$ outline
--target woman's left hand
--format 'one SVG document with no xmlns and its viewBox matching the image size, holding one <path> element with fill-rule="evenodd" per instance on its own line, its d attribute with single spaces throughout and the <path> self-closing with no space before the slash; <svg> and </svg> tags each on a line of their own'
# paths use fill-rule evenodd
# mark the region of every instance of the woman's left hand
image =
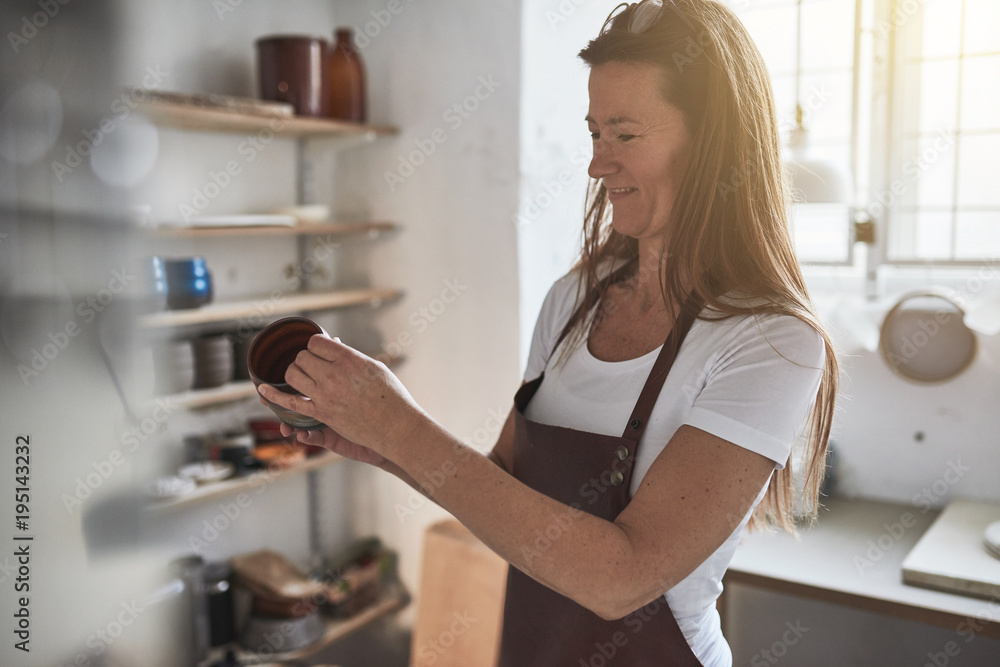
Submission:
<svg viewBox="0 0 1000 667">
<path fill-rule="evenodd" d="M 306 350 L 301 351 L 286 372 L 285 381 L 304 395 L 298 396 L 284 393 L 264 383 L 257 389 L 264 398 L 281 406 L 319 420 L 347 439 L 391 459 L 394 448 L 405 441 L 427 417 L 400 382 L 384 364 L 365 355 L 335 339 L 317 333 L 310 339 Z"/>
</svg>

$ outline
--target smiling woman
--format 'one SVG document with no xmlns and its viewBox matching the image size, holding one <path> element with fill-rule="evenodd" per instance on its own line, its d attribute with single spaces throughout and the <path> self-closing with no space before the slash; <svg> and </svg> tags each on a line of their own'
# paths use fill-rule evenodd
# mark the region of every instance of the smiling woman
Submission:
<svg viewBox="0 0 1000 667">
<path fill-rule="evenodd" d="M 594 144 L 594 156 L 588 172 L 591 178 L 603 181 L 609 201 L 614 207 L 614 228 L 620 234 L 638 239 L 658 239 L 662 235 L 687 164 L 691 140 L 681 111 L 663 98 L 659 91 L 661 72 L 655 65 L 643 63 L 610 62 L 593 68 L 590 78 L 590 111 L 587 118 Z"/>
<path fill-rule="evenodd" d="M 604 664 L 727 667 L 733 663 L 715 608 L 723 577 L 745 526 L 769 520 L 793 529 L 790 451 L 807 426 L 805 501 L 814 508 L 837 387 L 837 361 L 810 304 L 786 228 L 786 189 L 782 180 L 774 106 L 761 56 L 732 12 L 715 0 L 646 1 L 618 7 L 581 55 L 591 68 L 588 122 L 595 143 L 584 245 L 578 265 L 551 288 L 538 318 L 521 389 L 491 454 L 482 457 L 436 423 L 383 365 L 332 339 L 314 335 L 284 377 L 303 397 L 260 386 L 263 397 L 329 425 L 327 430 L 298 433 L 298 439 L 380 467 L 434 499 L 509 563 L 500 664 L 504 667 L 561 667 Z M 441 482 L 431 488 L 417 482 L 430 476 Z M 740 183 L 724 182 L 736 169 Z"/>
</svg>

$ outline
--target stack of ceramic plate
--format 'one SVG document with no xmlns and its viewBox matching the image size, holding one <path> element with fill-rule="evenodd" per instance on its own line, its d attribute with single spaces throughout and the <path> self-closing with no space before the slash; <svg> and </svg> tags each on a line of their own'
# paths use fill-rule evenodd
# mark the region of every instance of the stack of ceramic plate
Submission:
<svg viewBox="0 0 1000 667">
<path fill-rule="evenodd" d="M 194 353 L 191 341 L 184 340 L 166 343 L 155 348 L 153 352 L 153 358 L 156 392 L 160 394 L 171 394 L 183 392 L 192 388 L 195 378 L 195 362 Z"/>
<path fill-rule="evenodd" d="M 199 389 L 215 387 L 225 384 L 233 378 L 234 368 L 234 353 L 231 339 L 225 334 L 198 337 L 193 341 L 195 365 L 195 372 L 194 387 Z"/>
<path fill-rule="evenodd" d="M 247 362 L 247 358 L 250 345 L 260 330 L 255 330 L 245 333 L 242 330 L 234 336 L 235 364 L 235 369 L 234 378 L 238 380 L 249 380 L 250 378 Z"/>
</svg>

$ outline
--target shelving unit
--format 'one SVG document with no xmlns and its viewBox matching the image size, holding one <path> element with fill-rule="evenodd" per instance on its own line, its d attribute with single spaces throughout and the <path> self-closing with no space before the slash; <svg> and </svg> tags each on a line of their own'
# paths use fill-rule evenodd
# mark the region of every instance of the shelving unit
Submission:
<svg viewBox="0 0 1000 667">
<path fill-rule="evenodd" d="M 147 100 L 138 109 L 155 124 L 187 131 L 256 135 L 263 138 L 272 136 L 296 141 L 296 205 L 312 203 L 315 188 L 313 164 L 307 156 L 307 143 L 314 139 L 327 139 L 326 149 L 340 148 L 398 134 L 399 130 L 393 126 L 359 124 L 325 119 L 246 113 L 191 104 Z M 401 289 L 377 288 L 307 291 L 305 281 L 298 292 L 211 304 L 195 309 L 152 313 L 139 318 L 139 327 L 154 334 L 176 328 L 231 322 L 361 306 L 378 307 L 401 297 Z M 272 481 L 303 475 L 307 483 L 309 548 L 314 559 L 319 555 L 319 470 L 345 459 L 328 451 L 283 470 L 262 472 L 206 485 L 182 496 L 152 504 L 145 509 L 152 517 L 195 507 L 227 494 L 255 492 Z M 201 227 L 164 227 L 149 231 L 150 239 L 196 244 L 208 239 L 295 237 L 300 262 L 305 257 L 310 240 L 319 238 L 380 237 L 399 230 L 395 223 L 384 221 L 334 221 L 321 224 L 303 224 L 292 226 Z M 407 605 L 409 594 L 397 581 L 377 602 L 350 619 L 328 619 L 322 639 L 303 649 L 267 657 L 274 660 L 287 661 L 307 658 L 364 626 Z M 190 391 L 165 397 L 168 402 L 189 409 L 203 409 L 253 397 L 256 392 L 252 382 L 236 381 L 216 388 Z M 241 649 L 238 656 L 248 663 L 261 657 Z M 391 366 L 402 360 L 397 357 L 386 362 Z M 208 662 L 223 656 L 212 654 Z"/>
</svg>

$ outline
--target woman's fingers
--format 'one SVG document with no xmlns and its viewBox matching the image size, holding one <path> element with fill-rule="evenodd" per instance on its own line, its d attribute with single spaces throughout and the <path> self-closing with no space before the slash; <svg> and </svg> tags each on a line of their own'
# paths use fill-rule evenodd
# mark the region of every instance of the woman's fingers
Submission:
<svg viewBox="0 0 1000 667">
<path fill-rule="evenodd" d="M 269 401 L 279 406 L 310 417 L 317 417 L 313 412 L 313 403 L 308 398 L 298 395 L 288 394 L 266 384 L 261 384 L 258 388 L 259 394 Z"/>
<path fill-rule="evenodd" d="M 333 362 L 348 347 L 341 343 L 339 338 L 330 338 L 321 334 L 315 334 L 309 340 L 307 346 L 307 350 L 322 360 L 329 362 Z"/>
<path fill-rule="evenodd" d="M 323 446 L 325 439 L 325 435 L 320 431 L 306 431 L 300 430 L 297 434 L 297 440 L 301 443 L 312 446 Z"/>
<path fill-rule="evenodd" d="M 298 353 L 293 363 L 286 371 L 285 380 L 291 384 L 296 389 L 307 395 L 312 395 L 312 390 L 316 384 L 328 381 L 335 371 L 332 366 L 342 359 L 345 352 L 349 353 L 351 349 L 339 342 L 339 338 L 331 339 L 321 334 L 315 334 L 310 338 L 307 348 Z"/>
<path fill-rule="evenodd" d="M 317 382 L 316 378 L 319 374 L 315 365 L 310 358 L 300 358 L 310 353 L 303 351 L 296 358 L 295 362 L 287 368 L 284 377 L 285 381 L 298 391 L 307 396 L 311 396 L 314 392 Z M 313 368 L 312 374 L 308 371 L 309 367 Z"/>
</svg>

